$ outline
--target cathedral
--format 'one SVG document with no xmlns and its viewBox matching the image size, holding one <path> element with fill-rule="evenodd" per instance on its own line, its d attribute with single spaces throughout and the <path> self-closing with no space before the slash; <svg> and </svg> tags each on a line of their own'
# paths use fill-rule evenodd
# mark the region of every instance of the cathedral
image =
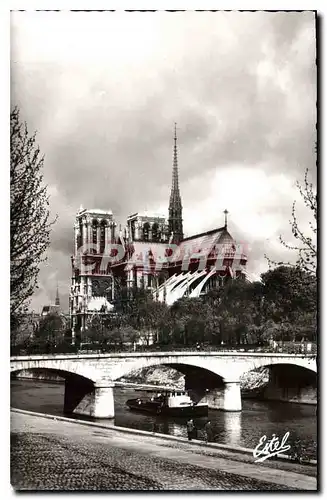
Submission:
<svg viewBox="0 0 327 500">
<path fill-rule="evenodd" d="M 70 297 L 70 313 L 72 333 L 83 331 L 94 314 L 107 313 L 114 310 L 115 304 L 121 295 L 123 290 L 131 293 L 136 288 L 146 288 L 153 296 L 154 300 L 163 301 L 170 305 L 183 296 L 198 297 L 217 287 L 222 286 L 226 278 L 247 278 L 246 267 L 247 258 L 242 250 L 237 251 L 237 245 L 227 229 L 227 209 L 223 226 L 191 237 L 184 237 L 183 226 L 183 209 L 179 185 L 177 137 L 175 124 L 173 151 L 172 183 L 168 211 L 168 219 L 162 214 L 139 212 L 130 215 L 127 219 L 125 227 L 118 229 L 113 212 L 109 210 L 79 208 L 74 225 L 74 253 L 72 257 L 72 277 Z"/>
</svg>

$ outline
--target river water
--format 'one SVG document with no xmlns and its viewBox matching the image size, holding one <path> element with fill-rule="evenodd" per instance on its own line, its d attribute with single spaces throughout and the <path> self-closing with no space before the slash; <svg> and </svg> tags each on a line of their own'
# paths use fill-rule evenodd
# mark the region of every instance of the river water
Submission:
<svg viewBox="0 0 327 500">
<path fill-rule="evenodd" d="M 260 439 L 265 434 L 269 440 L 273 434 L 282 438 L 286 432 L 291 433 L 287 442 L 292 448 L 286 453 L 291 454 L 297 450 L 303 457 L 316 459 L 317 449 L 317 430 L 316 407 L 313 405 L 279 402 L 252 400 L 242 400 L 242 412 L 226 412 L 215 410 L 209 410 L 209 417 L 211 421 L 215 442 L 221 443 L 233 446 L 240 446 L 252 449 L 256 447 Z M 115 418 L 106 420 L 101 419 L 101 423 L 110 427 L 114 425 L 183 437 L 187 437 L 185 418 L 170 418 L 138 413 L 129 410 L 125 404 L 127 399 L 138 397 L 147 394 L 143 391 L 127 388 L 116 387 L 114 391 L 115 407 Z M 64 384 L 41 381 L 19 380 L 11 380 L 11 406 L 17 408 L 43 413 L 58 415 L 63 415 L 64 389 Z M 194 421 L 198 430 L 198 439 L 204 439 L 204 433 L 203 428 L 208 418 L 201 418 Z"/>
</svg>

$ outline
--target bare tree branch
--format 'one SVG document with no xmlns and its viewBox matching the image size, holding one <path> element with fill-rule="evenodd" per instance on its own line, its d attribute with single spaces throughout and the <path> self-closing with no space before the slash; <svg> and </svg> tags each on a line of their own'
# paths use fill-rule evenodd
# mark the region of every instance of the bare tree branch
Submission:
<svg viewBox="0 0 327 500">
<path fill-rule="evenodd" d="M 297 242 L 293 245 L 287 244 L 281 235 L 279 239 L 282 245 L 288 250 L 297 252 L 298 256 L 295 264 L 279 262 L 278 263 L 265 256 L 268 261 L 269 265 L 279 265 L 286 264 L 286 265 L 298 267 L 312 274 L 316 274 L 317 262 L 317 247 L 315 234 L 317 234 L 317 195 L 312 183 L 308 179 L 308 169 L 306 169 L 304 179 L 304 185 L 301 185 L 298 181 L 296 184 L 306 207 L 309 209 L 312 214 L 314 219 L 314 223 L 310 221 L 309 226 L 312 232 L 312 236 L 305 235 L 299 224 L 296 212 L 296 203 L 294 200 L 292 207 L 292 217 L 290 221 L 293 236 Z"/>
<path fill-rule="evenodd" d="M 16 327 L 22 313 L 26 310 L 30 298 L 37 287 L 37 281 L 40 263 L 46 260 L 44 253 L 50 242 L 49 238 L 51 227 L 55 221 L 49 221 L 49 198 L 47 192 L 47 187 L 43 183 L 42 171 L 45 159 L 40 155 L 40 149 L 35 143 L 35 135 L 29 136 L 26 123 L 20 122 L 19 111 L 17 107 L 11 111 L 10 118 L 11 161 L 10 166 L 10 242 L 11 264 L 10 289 L 11 299 L 10 309 L 12 330 Z"/>
</svg>

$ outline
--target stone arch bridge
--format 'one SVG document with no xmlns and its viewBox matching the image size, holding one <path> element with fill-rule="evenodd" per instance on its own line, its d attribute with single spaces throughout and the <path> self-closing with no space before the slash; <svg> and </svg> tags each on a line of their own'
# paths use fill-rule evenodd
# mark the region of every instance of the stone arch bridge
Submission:
<svg viewBox="0 0 327 500">
<path fill-rule="evenodd" d="M 212 406 L 227 411 L 241 411 L 240 377 L 247 372 L 263 367 L 282 369 L 287 380 L 289 374 L 295 369 L 296 373 L 307 373 L 311 372 L 311 376 L 315 376 L 317 369 L 316 356 L 310 355 L 275 353 L 215 352 L 182 352 L 117 353 L 93 354 L 61 354 L 24 356 L 10 357 L 10 369 L 12 374 L 27 370 L 47 372 L 55 374 L 65 379 L 65 392 L 64 411 L 91 416 L 98 418 L 114 418 L 114 401 L 113 388 L 117 380 L 135 370 L 153 366 L 163 365 L 174 368 L 185 375 L 185 387 L 198 395 L 198 400 L 202 398 L 208 390 L 213 393 L 217 387 L 223 387 L 223 399 Z"/>
</svg>

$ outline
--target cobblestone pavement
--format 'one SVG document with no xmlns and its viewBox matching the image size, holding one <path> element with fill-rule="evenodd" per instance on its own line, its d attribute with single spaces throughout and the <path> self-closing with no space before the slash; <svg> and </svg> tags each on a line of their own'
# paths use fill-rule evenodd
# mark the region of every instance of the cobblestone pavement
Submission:
<svg viewBox="0 0 327 500">
<path fill-rule="evenodd" d="M 25 415 L 15 415 L 15 424 L 13 429 L 11 447 L 11 483 L 16 490 L 156 490 L 259 490 L 263 491 L 292 490 L 296 488 L 252 478 L 229 472 L 178 462 L 178 451 L 168 448 L 165 456 L 156 456 L 140 444 L 138 450 L 131 442 L 129 448 L 124 445 L 124 441 L 133 442 L 133 437 L 122 435 L 114 436 L 114 444 L 107 432 L 73 424 L 42 419 Z"/>
</svg>

